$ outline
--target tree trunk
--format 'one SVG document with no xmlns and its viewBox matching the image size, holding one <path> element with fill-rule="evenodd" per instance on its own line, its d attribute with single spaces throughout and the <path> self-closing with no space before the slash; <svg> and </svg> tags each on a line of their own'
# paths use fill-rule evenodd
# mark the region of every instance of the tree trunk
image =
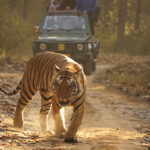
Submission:
<svg viewBox="0 0 150 150">
<path fill-rule="evenodd" d="M 129 0 L 119 0 L 118 11 L 119 9 L 118 14 L 118 25 L 117 34 L 117 38 L 115 47 L 117 50 L 121 49 L 124 45 L 124 36 L 125 32 L 124 34 L 125 30 L 126 17 L 127 7 L 127 1 Z"/>
<path fill-rule="evenodd" d="M 100 5 L 101 9 L 100 18 L 102 23 L 103 19 L 104 21 L 105 16 L 107 16 L 110 9 L 111 9 L 113 2 L 112 0 L 99 0 Z"/>
<path fill-rule="evenodd" d="M 137 0 L 136 11 L 135 25 L 135 30 L 139 30 L 140 28 L 140 21 L 141 7 L 141 0 Z"/>
<path fill-rule="evenodd" d="M 49 0 L 45 0 L 42 2 L 42 6 L 43 14 L 46 10 L 47 12 L 47 7 L 50 2 Z"/>
<path fill-rule="evenodd" d="M 27 10 L 28 4 L 28 0 L 23 0 L 23 4 L 22 15 L 23 19 L 25 20 L 27 16 Z"/>
<path fill-rule="evenodd" d="M 13 11 L 16 7 L 16 0 L 10 0 L 9 3 L 10 12 L 12 12 L 12 9 Z"/>
</svg>

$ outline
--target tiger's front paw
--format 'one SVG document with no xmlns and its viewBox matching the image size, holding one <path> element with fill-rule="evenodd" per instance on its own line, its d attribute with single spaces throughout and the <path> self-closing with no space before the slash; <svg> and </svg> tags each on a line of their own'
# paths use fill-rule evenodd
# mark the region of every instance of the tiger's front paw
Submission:
<svg viewBox="0 0 150 150">
<path fill-rule="evenodd" d="M 76 143 L 77 141 L 77 137 L 67 136 L 65 136 L 64 142 L 72 143 Z"/>
<path fill-rule="evenodd" d="M 51 130 L 43 130 L 41 133 L 42 136 L 53 136 L 54 134 L 55 133 Z"/>
<path fill-rule="evenodd" d="M 66 130 L 64 129 L 60 130 L 62 131 L 56 131 L 55 133 L 55 137 L 62 139 L 65 137 Z"/>
<path fill-rule="evenodd" d="M 65 133 L 61 133 L 59 134 L 55 134 L 56 139 L 57 138 L 64 139 L 65 135 Z"/>
<path fill-rule="evenodd" d="M 13 125 L 19 128 L 22 128 L 23 126 L 23 114 L 22 110 L 18 109 L 18 106 L 16 109 L 16 112 L 13 124 L 15 124 Z"/>
</svg>

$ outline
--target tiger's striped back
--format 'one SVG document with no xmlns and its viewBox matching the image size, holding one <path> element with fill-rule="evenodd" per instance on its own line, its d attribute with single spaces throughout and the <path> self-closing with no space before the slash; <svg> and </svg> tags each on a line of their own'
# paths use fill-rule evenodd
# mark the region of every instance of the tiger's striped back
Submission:
<svg viewBox="0 0 150 150">
<path fill-rule="evenodd" d="M 46 52 L 46 53 L 39 54 L 30 59 L 25 69 L 23 77 L 23 84 L 25 87 L 26 81 L 30 87 L 28 87 L 28 88 L 31 93 L 34 93 L 35 91 L 41 89 L 39 88 L 49 89 L 50 87 L 49 83 L 50 83 L 53 76 L 54 70 L 55 65 L 56 65 L 62 70 L 66 70 L 66 69 L 72 72 L 76 72 L 82 69 L 78 64 L 71 59 L 63 55 L 55 53 L 50 52 Z"/>
</svg>

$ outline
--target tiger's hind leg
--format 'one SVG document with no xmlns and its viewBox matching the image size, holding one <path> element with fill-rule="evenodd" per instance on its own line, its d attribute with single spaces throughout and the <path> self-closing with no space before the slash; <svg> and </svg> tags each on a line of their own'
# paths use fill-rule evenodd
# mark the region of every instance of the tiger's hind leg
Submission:
<svg viewBox="0 0 150 150">
<path fill-rule="evenodd" d="M 60 111 L 61 107 L 59 107 L 59 106 L 53 96 L 52 103 L 52 112 L 55 124 L 55 136 L 59 138 L 64 138 L 64 136 L 66 132 L 65 125 L 63 123 L 62 117 Z"/>
<path fill-rule="evenodd" d="M 40 124 L 41 130 L 43 134 L 47 134 L 48 133 L 53 134 L 49 129 L 48 131 L 48 127 L 47 120 L 48 114 L 50 110 L 51 106 L 52 97 L 49 92 L 44 90 L 40 90 L 41 98 L 41 103 L 40 118 Z"/>
<path fill-rule="evenodd" d="M 34 94 L 34 93 L 31 94 L 25 91 L 26 90 L 21 90 L 20 94 L 20 98 L 19 99 L 16 107 L 16 111 L 14 121 L 14 126 L 21 128 L 23 127 L 23 119 L 24 121 L 23 116 L 23 111 L 26 106 L 30 101 L 32 98 Z"/>
</svg>

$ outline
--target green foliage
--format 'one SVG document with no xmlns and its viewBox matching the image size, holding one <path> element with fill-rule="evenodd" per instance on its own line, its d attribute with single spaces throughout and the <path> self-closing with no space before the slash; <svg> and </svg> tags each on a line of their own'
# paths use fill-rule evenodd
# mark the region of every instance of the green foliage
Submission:
<svg viewBox="0 0 150 150">
<path fill-rule="evenodd" d="M 150 45 L 149 41 L 150 37 L 150 32 L 149 28 L 147 28 L 143 31 L 139 31 L 138 33 L 133 32 L 132 34 L 132 32 L 128 35 L 126 35 L 125 40 L 125 44 L 124 51 L 126 51 L 130 54 L 134 55 L 136 54 L 141 55 L 145 55 L 150 54 Z"/>
<path fill-rule="evenodd" d="M 101 25 L 101 27 L 97 27 L 96 30 L 96 37 L 100 39 L 100 48 L 105 52 L 114 52 L 113 48 L 115 43 L 116 37 L 116 33 L 112 34 L 114 33 L 111 31 L 110 32 L 108 31 L 109 29 L 106 31 L 104 30 L 106 29 L 102 29 L 106 27 L 102 25 Z"/>
<path fill-rule="evenodd" d="M 118 0 L 114 0 L 113 2 L 113 6 L 111 7 L 107 13 L 101 12 L 101 23 L 99 27 L 96 27 L 96 38 L 97 36 L 100 40 L 101 44 L 101 48 L 104 52 L 125 53 L 133 55 L 145 55 L 150 54 L 150 45 L 149 41 L 150 37 L 150 22 L 149 15 L 150 11 L 149 7 L 150 5 L 150 1 L 148 0 L 141 1 L 141 5 L 140 22 L 140 28 L 137 30 L 135 30 L 135 26 L 136 8 L 137 0 L 128 1 L 127 12 L 127 17 L 125 27 L 125 31 L 124 44 L 122 48 L 118 51 L 115 50 L 117 49 L 114 49 L 116 41 L 117 35 L 118 14 Z M 101 0 L 103 1 L 105 0 Z"/>
<path fill-rule="evenodd" d="M 45 3 L 45 7 L 42 7 L 41 3 L 42 4 L 43 4 L 42 0 L 34 0 L 30 2 L 31 1 L 28 2 L 27 13 L 27 17 L 28 18 L 24 19 L 22 14 L 23 0 L 19 1 L 16 1 L 15 8 L 11 7 L 10 8 L 10 5 L 11 1 L 7 0 L 1 0 L 0 3 L 0 8 L 1 6 L 0 13 L 0 46 L 1 52 L 0 52 L 2 55 L 2 50 L 5 49 L 6 51 L 6 55 L 20 55 L 31 54 L 32 52 L 32 40 L 34 39 L 33 26 L 39 24 L 42 15 L 46 9 L 46 1 L 43 3 Z"/>
</svg>

